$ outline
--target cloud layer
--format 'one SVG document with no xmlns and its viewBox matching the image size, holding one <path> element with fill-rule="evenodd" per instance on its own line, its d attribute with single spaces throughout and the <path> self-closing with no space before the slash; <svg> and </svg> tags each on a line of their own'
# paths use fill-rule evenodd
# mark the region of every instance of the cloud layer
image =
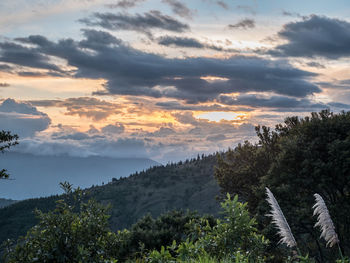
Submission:
<svg viewBox="0 0 350 263">
<path fill-rule="evenodd" d="M 145 52 L 132 48 L 113 36 L 105 32 L 93 30 L 84 30 L 85 39 L 78 42 L 71 39 L 65 39 L 57 42 L 53 42 L 42 36 L 32 36 L 16 39 L 22 43 L 34 45 L 34 47 L 27 47 L 11 42 L 0 43 L 1 52 L 0 61 L 10 62 L 17 65 L 54 70 L 57 66 L 43 59 L 48 56 L 54 56 L 66 60 L 68 65 L 78 68 L 72 76 L 80 78 L 91 78 L 108 80 L 105 87 L 107 93 L 125 95 L 177 98 L 191 103 L 211 101 L 219 96 L 217 95 L 238 92 L 273 92 L 277 94 L 300 97 L 319 92 L 320 88 L 308 80 L 317 74 L 298 69 L 284 61 L 266 59 L 255 56 L 232 56 L 228 58 L 215 58 L 191 57 L 182 59 L 176 58 L 166 58 L 160 55 Z M 38 60 L 32 59 L 29 64 L 27 58 L 7 56 L 9 50 L 14 53 L 14 46 L 19 47 Z M 58 73 L 63 71 L 59 68 Z M 210 79 L 205 77 L 215 77 Z"/>
<path fill-rule="evenodd" d="M 151 31 L 153 29 L 160 29 L 168 31 L 177 32 L 183 32 L 189 30 L 189 26 L 186 24 L 181 22 L 170 16 L 162 14 L 160 11 L 152 10 L 143 14 L 137 14 L 133 15 L 125 13 L 95 13 L 89 18 L 80 19 L 79 21 L 89 26 L 99 26 L 106 29 L 119 31 L 120 30 L 129 30 L 144 33 L 151 37 L 152 36 Z"/>
<path fill-rule="evenodd" d="M 34 107 L 27 103 L 16 102 L 15 100 L 11 99 L 5 99 L 0 105 L 0 117 L 1 129 L 10 131 L 15 134 L 19 134 L 20 138 L 34 136 L 36 132 L 42 131 L 48 128 L 52 120 L 44 113 L 39 111 Z"/>
<path fill-rule="evenodd" d="M 282 39 L 287 40 L 287 44 L 278 45 L 275 50 L 269 51 L 270 54 L 279 56 L 302 57 L 324 57 L 330 59 L 336 59 L 342 57 L 346 57 L 350 56 L 350 23 L 346 21 L 338 19 L 325 17 L 326 16 L 310 15 L 312 16 L 306 17 L 301 21 L 289 23 L 285 25 L 278 35 Z"/>
</svg>

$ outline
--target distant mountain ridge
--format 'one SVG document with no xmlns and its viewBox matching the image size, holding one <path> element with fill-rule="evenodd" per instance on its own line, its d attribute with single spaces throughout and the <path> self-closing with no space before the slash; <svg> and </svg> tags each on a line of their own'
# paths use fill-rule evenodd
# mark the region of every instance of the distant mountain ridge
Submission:
<svg viewBox="0 0 350 263">
<path fill-rule="evenodd" d="M 113 178 L 125 177 L 137 171 L 141 171 L 153 166 L 160 164 L 152 160 L 144 158 L 114 158 L 94 156 L 88 157 L 54 156 L 42 156 L 12 152 L 7 152 L 4 154 L 0 155 L 0 168 L 7 169 L 13 180 L 3 180 L 0 184 L 0 198 L 8 198 L 18 200 L 30 198 L 43 197 L 61 193 L 62 192 L 59 186 L 59 182 L 67 181 L 78 187 L 85 188 L 109 182 Z"/>
<path fill-rule="evenodd" d="M 115 179 L 110 183 L 100 186 L 91 187 L 85 190 L 86 198 L 93 198 L 101 203 L 111 205 L 111 211 L 110 225 L 113 230 L 123 229 L 130 226 L 143 216 L 149 213 L 154 216 L 157 216 L 164 212 L 176 209 L 189 210 L 196 210 L 201 214 L 210 214 L 217 215 L 221 207 L 215 197 L 219 194 L 219 187 L 213 175 L 217 160 L 215 155 L 205 157 L 199 158 L 184 162 L 162 166 L 155 166 L 143 172 L 135 173 L 127 178 Z M 37 222 L 34 215 L 33 211 L 37 208 L 43 211 L 52 210 L 55 205 L 55 201 L 61 198 L 60 196 L 51 196 L 51 197 L 31 199 L 19 202 L 7 207 L 0 209 L 0 243 L 9 238 L 16 238 L 20 235 L 24 235 L 28 229 Z"/>
</svg>

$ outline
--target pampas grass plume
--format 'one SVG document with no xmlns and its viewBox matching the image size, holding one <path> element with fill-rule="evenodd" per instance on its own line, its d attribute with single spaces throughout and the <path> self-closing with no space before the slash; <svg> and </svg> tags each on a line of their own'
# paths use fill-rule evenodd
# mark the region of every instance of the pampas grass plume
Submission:
<svg viewBox="0 0 350 263">
<path fill-rule="evenodd" d="M 314 194 L 316 201 L 315 205 L 313 207 L 314 211 L 313 216 L 318 215 L 317 222 L 314 227 L 320 227 L 321 229 L 321 239 L 322 237 L 326 240 L 327 244 L 328 247 L 328 245 L 331 247 L 339 242 L 338 236 L 336 232 L 335 233 L 335 228 L 326 205 L 322 197 L 318 194 Z"/>
<path fill-rule="evenodd" d="M 271 209 L 271 213 L 266 215 L 272 217 L 272 222 L 276 225 L 278 229 L 278 233 L 281 237 L 280 243 L 283 243 L 292 248 L 297 246 L 297 244 L 292 233 L 288 223 L 279 205 L 272 192 L 266 186 L 267 200 L 267 201 L 270 205 Z"/>
</svg>

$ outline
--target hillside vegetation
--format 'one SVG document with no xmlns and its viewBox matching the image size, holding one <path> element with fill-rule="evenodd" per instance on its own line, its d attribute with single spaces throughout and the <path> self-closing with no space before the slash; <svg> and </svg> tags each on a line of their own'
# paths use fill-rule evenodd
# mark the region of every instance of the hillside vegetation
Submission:
<svg viewBox="0 0 350 263">
<path fill-rule="evenodd" d="M 122 179 L 113 179 L 111 184 L 84 190 L 73 191 L 72 186 L 66 183 L 61 185 L 66 193 L 56 202 L 55 209 L 51 209 L 57 196 L 46 200 L 47 213 L 38 211 L 39 222 L 25 236 L 12 245 L 8 242 L 4 252 L 7 262 L 102 262 L 140 262 L 149 263 L 202 262 L 261 263 L 266 262 L 305 263 L 324 262 L 349 263 L 350 247 L 350 219 L 349 215 L 350 193 L 350 112 L 335 114 L 325 110 L 305 118 L 289 117 L 273 130 L 264 126 L 255 127 L 259 141 L 254 143 L 246 142 L 223 154 L 199 158 L 181 163 L 152 168 L 145 172 Z M 18 206 L 34 208 L 33 204 L 45 206 L 43 200 L 31 200 L 26 203 L 22 202 L 1 210 L 5 229 L 9 229 L 11 220 L 23 220 L 25 213 Z M 174 208 L 197 209 L 200 213 L 211 212 L 212 216 L 201 216 L 192 212 L 172 211 L 155 218 L 145 216 L 133 223 L 144 214 L 150 211 L 154 216 Z M 218 218 L 215 196 L 220 192 L 212 176 L 213 170 L 222 194 L 226 196 L 221 205 L 223 214 Z M 106 204 L 112 204 L 110 222 Z M 239 203 L 237 192 L 241 199 L 249 203 Z M 13 207 L 14 214 L 9 213 Z M 14 233 L 9 230 L 8 236 Z"/>
<path fill-rule="evenodd" d="M 143 216 L 149 213 L 155 217 L 167 211 L 176 209 L 191 210 L 197 210 L 201 215 L 206 213 L 216 215 L 220 207 L 215 197 L 219 194 L 219 188 L 213 176 L 214 170 L 216 163 L 216 156 L 212 155 L 173 164 L 169 164 L 165 166 L 156 166 L 140 173 L 136 173 L 126 178 L 114 179 L 109 183 L 102 186 L 95 186 L 84 191 L 86 199 L 92 198 L 103 204 L 111 204 L 111 210 L 110 225 L 113 230 L 122 229 L 130 226 Z M 60 197 L 56 195 L 51 197 L 31 199 L 25 200 L 0 210 L 0 243 L 9 238 L 15 238 L 26 233 L 30 227 L 34 226 L 38 221 L 35 216 L 34 210 L 38 209 L 45 212 L 54 209 L 55 203 Z"/>
<path fill-rule="evenodd" d="M 17 202 L 17 201 L 9 199 L 0 198 L 0 208 L 2 208 L 8 206 Z"/>
</svg>

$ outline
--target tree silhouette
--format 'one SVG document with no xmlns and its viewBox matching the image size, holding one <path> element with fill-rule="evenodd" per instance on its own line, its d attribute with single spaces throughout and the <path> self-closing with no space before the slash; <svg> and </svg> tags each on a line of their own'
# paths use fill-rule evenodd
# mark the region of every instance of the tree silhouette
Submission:
<svg viewBox="0 0 350 263">
<path fill-rule="evenodd" d="M 2 130 L 1 132 L 0 130 L 0 150 L 3 154 L 6 149 L 7 149 L 18 144 L 18 139 L 19 139 L 18 135 L 14 134 L 11 134 L 11 132 Z M 9 176 L 6 169 L 2 169 L 1 171 L 0 169 L 0 179 L 7 179 Z"/>
</svg>

